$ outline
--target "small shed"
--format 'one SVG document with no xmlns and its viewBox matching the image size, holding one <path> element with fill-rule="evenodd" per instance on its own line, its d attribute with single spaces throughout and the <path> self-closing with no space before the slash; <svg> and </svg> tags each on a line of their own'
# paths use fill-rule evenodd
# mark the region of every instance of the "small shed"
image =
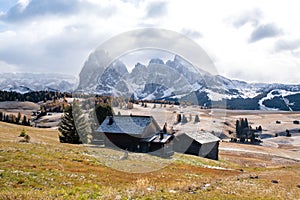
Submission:
<svg viewBox="0 0 300 200">
<path fill-rule="evenodd" d="M 174 145 L 174 151 L 181 153 L 189 154 L 211 159 L 218 160 L 218 153 L 219 143 L 220 139 L 212 134 L 208 132 L 179 132 L 175 134 Z"/>
</svg>

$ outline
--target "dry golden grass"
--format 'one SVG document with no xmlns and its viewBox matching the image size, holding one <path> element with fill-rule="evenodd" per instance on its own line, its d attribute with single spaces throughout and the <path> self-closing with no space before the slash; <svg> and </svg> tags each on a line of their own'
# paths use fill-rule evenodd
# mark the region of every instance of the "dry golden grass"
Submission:
<svg viewBox="0 0 300 200">
<path fill-rule="evenodd" d="M 39 129 L 12 125 L 0 122 L 0 199 L 300 199 L 300 188 L 296 188 L 300 183 L 300 164 L 295 161 L 288 161 L 284 159 L 277 163 L 269 156 L 259 156 L 255 154 L 244 154 L 248 157 L 241 154 L 220 151 L 220 161 L 214 161 L 187 155 L 174 154 L 173 162 L 160 170 L 147 173 L 128 173 L 116 170 L 105 166 L 103 162 L 95 159 L 83 145 L 60 144 L 58 140 L 57 130 L 47 129 Z M 17 137 L 24 127 L 31 138 L 31 143 L 19 143 L 19 138 Z M 103 149 L 106 154 L 115 154 L 114 150 Z M 278 183 L 271 182 L 276 179 Z"/>
</svg>

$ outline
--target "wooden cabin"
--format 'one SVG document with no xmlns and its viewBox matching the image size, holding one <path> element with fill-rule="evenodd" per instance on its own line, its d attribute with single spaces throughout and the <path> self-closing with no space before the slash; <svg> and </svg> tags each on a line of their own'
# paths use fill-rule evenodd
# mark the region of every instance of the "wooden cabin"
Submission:
<svg viewBox="0 0 300 200">
<path fill-rule="evenodd" d="M 104 139 L 104 144 L 106 147 L 117 148 L 134 152 L 150 153 L 161 156 L 169 156 L 173 155 L 173 149 L 172 145 L 173 135 L 165 133 L 162 133 L 161 129 L 155 119 L 151 116 L 122 116 L 118 115 L 116 116 L 108 116 L 99 127 L 96 132 L 97 136 Z"/>
<path fill-rule="evenodd" d="M 182 131 L 175 134 L 174 145 L 174 151 L 176 152 L 194 155 L 202 157 L 211 159 L 218 160 L 218 155 L 219 141 L 220 139 L 212 134 L 207 132 L 182 132 Z"/>
</svg>

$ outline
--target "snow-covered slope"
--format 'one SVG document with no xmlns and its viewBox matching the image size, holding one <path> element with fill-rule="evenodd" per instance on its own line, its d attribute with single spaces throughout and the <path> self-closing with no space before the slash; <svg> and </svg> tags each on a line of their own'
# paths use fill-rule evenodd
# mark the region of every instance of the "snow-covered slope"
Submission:
<svg viewBox="0 0 300 200">
<path fill-rule="evenodd" d="M 70 92 L 74 90 L 78 81 L 76 77 L 70 75 L 58 74 L 44 74 L 24 73 L 0 73 L 0 90 L 7 91 L 13 91 L 21 93 L 27 93 L 27 92 L 44 90 L 49 91 L 65 91 Z"/>
</svg>

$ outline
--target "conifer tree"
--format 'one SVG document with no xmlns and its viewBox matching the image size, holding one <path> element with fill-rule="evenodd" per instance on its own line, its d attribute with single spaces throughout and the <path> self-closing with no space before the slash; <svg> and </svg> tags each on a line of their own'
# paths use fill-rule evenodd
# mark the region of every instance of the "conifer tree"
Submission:
<svg viewBox="0 0 300 200">
<path fill-rule="evenodd" d="M 179 123 L 181 122 L 181 114 L 177 114 L 177 117 L 176 122 Z"/>
<path fill-rule="evenodd" d="M 244 123 L 245 121 L 245 127 L 243 128 L 248 128 L 249 127 L 248 120 L 246 117 Z"/>
<path fill-rule="evenodd" d="M 16 122 L 18 125 L 21 119 L 21 113 L 19 111 L 17 118 L 16 117 Z"/>
<path fill-rule="evenodd" d="M 89 126 L 84 115 L 83 114 L 81 106 L 78 100 L 74 100 L 73 103 L 73 115 L 76 128 L 77 131 L 80 137 L 81 142 L 84 143 L 88 143 L 88 133 L 90 132 L 89 130 Z"/>
<path fill-rule="evenodd" d="M 187 123 L 187 117 L 186 119 L 185 115 L 182 116 L 182 121 L 181 122 L 183 123 Z"/>
<path fill-rule="evenodd" d="M 23 116 L 22 125 L 26 126 L 27 124 L 28 126 L 27 117 L 25 115 Z"/>
<path fill-rule="evenodd" d="M 104 121 L 107 116 L 112 116 L 114 114 L 112 109 L 110 105 L 104 103 L 100 103 L 95 106 L 95 111 L 96 117 L 98 121 L 99 126 L 103 121 Z"/>
<path fill-rule="evenodd" d="M 241 130 L 241 134 L 242 132 L 245 127 L 245 123 L 244 118 L 242 118 L 240 124 L 241 122 L 240 130 L 241 128 L 240 132 Z"/>
<path fill-rule="evenodd" d="M 262 132 L 262 127 L 263 126 L 259 125 L 258 130 L 260 132 Z"/>
<path fill-rule="evenodd" d="M 239 138 L 240 138 L 241 134 L 240 121 L 238 120 L 236 120 L 236 137 Z"/>
<path fill-rule="evenodd" d="M 62 117 L 58 130 L 60 131 L 59 138 L 60 142 L 65 143 L 79 144 L 83 142 L 87 142 L 87 133 L 88 129 L 87 128 L 88 126 L 80 108 L 80 107 L 76 101 L 74 101 L 72 107 L 72 105 L 66 106 L 63 117 Z M 74 108 L 74 113 L 73 111 Z"/>
<path fill-rule="evenodd" d="M 199 116 L 197 115 L 196 114 L 194 122 L 196 123 L 200 122 Z"/>
<path fill-rule="evenodd" d="M 9 122 L 9 118 L 8 114 L 4 114 L 4 120 L 2 121 L 6 122 Z"/>
</svg>

